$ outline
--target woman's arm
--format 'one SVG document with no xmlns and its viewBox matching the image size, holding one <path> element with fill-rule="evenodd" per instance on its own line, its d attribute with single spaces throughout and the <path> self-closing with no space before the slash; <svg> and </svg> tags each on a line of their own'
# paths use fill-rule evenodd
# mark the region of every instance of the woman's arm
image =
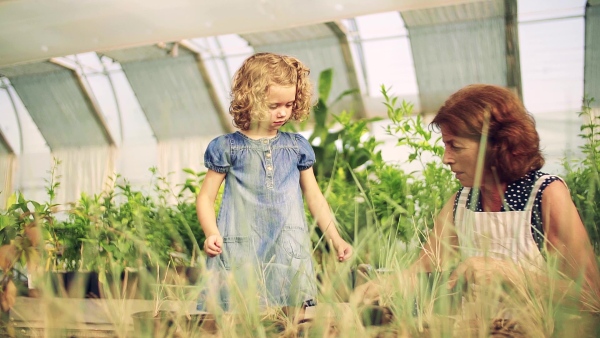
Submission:
<svg viewBox="0 0 600 338">
<path fill-rule="evenodd" d="M 453 220 L 453 208 L 456 195 L 455 193 L 445 204 L 435 219 L 433 228 L 422 247 L 418 259 L 413 263 L 409 269 L 410 273 L 442 271 L 446 269 L 453 264 L 458 256 L 457 247 L 458 249 L 458 239 Z"/>
<path fill-rule="evenodd" d="M 567 188 L 561 181 L 554 181 L 544 189 L 542 197 L 542 208 L 543 212 L 542 219 L 547 242 L 546 247 L 547 251 L 558 260 L 558 269 L 572 280 L 580 283 L 583 291 L 579 297 L 583 303 L 588 305 L 587 308 L 595 312 L 600 312 L 600 275 L 594 252 L 588 235 Z"/>
<path fill-rule="evenodd" d="M 343 261 L 349 258 L 352 254 L 352 247 L 345 241 L 340 236 L 337 229 L 328 204 L 319 187 L 314 174 L 313 167 L 300 171 L 300 185 L 307 203 L 309 210 L 316 221 L 318 226 L 325 236 L 326 240 L 331 241 L 337 252 L 339 260 Z"/>
<path fill-rule="evenodd" d="M 199 221 L 206 238 L 204 245 L 204 250 L 209 256 L 213 257 L 221 253 L 222 243 L 222 238 L 217 227 L 214 205 L 219 189 L 227 173 L 220 173 L 212 170 L 208 170 L 196 199 L 196 209 Z"/>
<path fill-rule="evenodd" d="M 447 268 L 453 264 L 457 256 L 458 239 L 455 230 L 453 222 L 453 207 L 456 196 L 455 193 L 446 203 L 435 219 L 433 229 L 429 234 L 426 241 L 422 246 L 420 252 L 419 257 L 410 267 L 395 274 L 378 276 L 376 280 L 369 281 L 355 288 L 350 300 L 351 303 L 371 303 L 377 300 L 383 295 L 391 295 L 398 285 L 403 285 L 403 289 L 409 293 L 413 292 L 416 285 L 416 278 L 419 273 L 441 271 Z M 451 285 L 453 287 L 455 283 Z"/>
</svg>

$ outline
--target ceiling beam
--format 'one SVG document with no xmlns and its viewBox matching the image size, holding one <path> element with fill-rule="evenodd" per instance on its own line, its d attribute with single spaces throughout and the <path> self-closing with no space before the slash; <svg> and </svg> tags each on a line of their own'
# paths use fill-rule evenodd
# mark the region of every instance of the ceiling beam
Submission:
<svg viewBox="0 0 600 338">
<path fill-rule="evenodd" d="M 359 91 L 353 95 L 357 106 L 355 109 L 359 112 L 357 117 L 367 117 L 365 106 L 361 95 L 360 94 L 360 86 L 357 73 L 355 68 L 351 50 L 348 38 L 347 30 L 345 28 L 341 23 L 337 21 L 325 23 L 332 31 L 337 38 L 338 38 L 345 65 L 349 83 L 351 88 Z"/>
<path fill-rule="evenodd" d="M 520 63 L 520 56 L 518 30 L 517 0 L 505 0 L 505 34 L 506 38 L 505 43 L 506 52 L 507 86 L 513 90 L 522 99 L 523 99 Z"/>
<path fill-rule="evenodd" d="M 10 154 L 15 154 L 14 150 L 13 149 L 9 143 L 1 129 L 0 131 L 0 147 L 7 149 L 5 150 Z"/>
<path fill-rule="evenodd" d="M 218 95 L 216 89 L 203 61 L 200 50 L 188 40 L 182 40 L 177 43 L 195 55 L 197 66 L 207 88 L 209 96 L 218 114 L 219 119 L 224 130 L 228 132 L 234 132 L 235 128 L 231 122 L 231 117 L 228 112 L 222 105 Z"/>
</svg>

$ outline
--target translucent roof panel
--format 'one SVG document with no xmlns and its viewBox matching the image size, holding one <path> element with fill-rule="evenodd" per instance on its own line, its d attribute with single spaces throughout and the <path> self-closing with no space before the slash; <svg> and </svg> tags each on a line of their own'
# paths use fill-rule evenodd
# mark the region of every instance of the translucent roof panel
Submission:
<svg viewBox="0 0 600 338">
<path fill-rule="evenodd" d="M 350 20 L 345 20 L 345 24 L 351 30 L 350 38 L 353 45 L 354 60 L 360 64 L 355 68 L 363 70 L 364 93 L 372 97 L 382 97 L 381 86 L 388 88 L 390 93 L 412 102 L 418 105 L 418 89 L 412 56 L 412 52 L 406 29 L 402 19 L 398 12 L 387 12 L 378 14 L 360 16 L 353 19 L 354 25 L 350 25 Z"/>
<path fill-rule="evenodd" d="M 95 109 L 94 104 L 84 89 L 85 83 L 82 83 L 74 71 L 49 62 L 36 63 L 4 68 L 0 72 L 7 76 L 21 99 L 27 107 L 30 115 L 36 123 L 47 143 L 52 148 L 78 147 L 89 145 L 104 145 L 112 142 Z"/>
<path fill-rule="evenodd" d="M 517 1 L 519 17 L 519 21 L 523 23 L 544 20 L 558 19 L 575 16 L 582 16 L 585 8 L 586 0 L 527 0 L 525 1 Z"/>
<path fill-rule="evenodd" d="M 240 35 L 258 52 L 271 52 L 292 55 L 304 62 L 311 70 L 310 78 L 314 83 L 318 83 L 319 74 L 330 67 L 333 71 L 333 78 L 330 95 L 330 101 L 349 89 L 360 89 L 352 62 L 348 57 L 350 52 L 341 41 L 346 38 L 342 28 L 336 23 L 325 23 L 323 24 L 311 25 L 276 31 Z M 364 114 L 363 102 L 359 95 L 347 96 L 338 103 L 334 109 L 340 110 L 344 109 L 355 112 L 358 117 Z"/>
<path fill-rule="evenodd" d="M 155 139 L 146 118 L 119 63 L 108 57 L 100 57 L 93 52 L 74 55 L 70 55 L 59 59 L 79 71 L 84 80 L 89 84 L 93 98 L 97 103 L 107 127 L 116 143 L 120 145 L 127 143 L 139 143 L 144 144 Z"/>
<path fill-rule="evenodd" d="M 199 49 L 207 71 L 210 77 L 221 102 L 222 106 L 227 108 L 229 105 L 229 93 L 234 72 L 241 66 L 242 62 L 254 52 L 253 48 L 249 45 L 247 41 L 235 34 L 224 35 L 211 37 L 196 38 L 189 40 Z"/>
<path fill-rule="evenodd" d="M 0 155 L 4 154 L 13 153 L 17 151 L 11 143 L 20 139 L 20 132 L 18 126 L 19 124 L 14 107 L 11 103 L 11 99 L 9 96 L 8 88 L 1 82 L 2 86 L 0 90 Z"/>
<path fill-rule="evenodd" d="M 122 144 L 144 144 L 155 140 L 152 130 L 145 115 L 125 74 L 121 68 L 119 63 L 107 57 L 101 59 L 107 70 L 107 77 L 110 77 L 110 85 L 113 87 L 109 90 L 104 81 L 103 85 L 97 85 L 93 87 L 99 89 L 95 91 L 100 102 L 105 102 L 103 109 L 107 116 L 111 116 L 111 119 L 118 119 L 120 127 L 119 134 L 121 134 Z"/>
<path fill-rule="evenodd" d="M 221 112 L 217 110 L 209 92 L 210 85 L 207 85 L 199 68 L 198 62 L 194 53 L 182 47 L 170 46 L 166 51 L 154 46 L 148 46 L 124 50 L 104 52 L 103 54 L 120 61 L 121 65 L 130 83 L 155 135 L 158 140 L 217 134 L 224 131 L 220 119 Z M 178 48 L 178 52 L 173 52 L 173 48 Z"/>
<path fill-rule="evenodd" d="M 77 67 L 85 80 L 89 85 L 94 99 L 98 104 L 107 127 L 116 143 L 121 144 L 121 137 L 119 117 L 111 85 L 104 67 L 96 53 L 91 52 L 82 54 L 72 55 L 65 57 L 68 61 L 72 62 L 74 67 Z"/>
<path fill-rule="evenodd" d="M 562 111 L 576 109 L 580 107 L 583 94 L 584 48 L 584 22 L 583 17 L 577 17 L 550 21 L 526 22 L 520 24 L 519 29 L 521 66 L 524 102 L 527 108 L 534 113 Z"/>
<path fill-rule="evenodd" d="M 507 68 L 507 25 L 505 21 L 505 12 L 504 1 L 491 1 L 468 3 L 457 5 L 407 11 L 401 13 L 409 32 L 422 109 L 426 113 L 434 113 L 449 95 L 466 85 L 474 83 L 487 83 L 508 86 L 507 73 L 515 71 Z"/>
<path fill-rule="evenodd" d="M 585 29 L 586 34 L 585 43 L 585 63 L 584 86 L 585 94 L 590 98 L 596 99 L 590 105 L 596 109 L 600 107 L 600 0 L 594 5 L 586 8 Z"/>
<path fill-rule="evenodd" d="M 35 123 L 33 121 L 22 101 L 6 77 L 0 77 L 0 84 L 2 88 L 0 91 L 0 126 L 8 144 L 11 146 L 13 152 L 17 154 L 21 154 L 25 152 L 49 152 L 46 142 Z"/>
<path fill-rule="evenodd" d="M 580 110 L 583 96 L 584 62 L 584 21 L 583 16 L 585 1 L 575 0 L 554 0 L 550 1 L 530 1 L 518 2 L 519 18 L 519 37 L 524 106 L 535 116 L 543 150 L 546 157 L 546 163 L 544 170 L 552 172 L 561 172 L 563 159 L 580 154 L 579 147 L 583 141 L 578 137 L 581 121 L 577 114 Z"/>
</svg>

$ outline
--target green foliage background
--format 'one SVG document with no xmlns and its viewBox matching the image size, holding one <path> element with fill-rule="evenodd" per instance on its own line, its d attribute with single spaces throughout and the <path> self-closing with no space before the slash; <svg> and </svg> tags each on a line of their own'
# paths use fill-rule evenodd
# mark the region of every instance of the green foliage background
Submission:
<svg viewBox="0 0 600 338">
<path fill-rule="evenodd" d="M 319 182 L 336 218 L 342 236 L 356 247 L 357 263 L 368 263 L 378 267 L 386 267 L 394 255 L 410 255 L 415 253 L 443 204 L 459 187 L 452 174 L 440 161 L 443 151 L 440 137 L 430 130 L 419 115 L 412 113 L 413 105 L 388 95 L 386 88 L 381 87 L 390 122 L 385 131 L 397 139 L 398 151 L 407 152 L 407 162 L 419 163 L 421 170 L 409 172 L 402 169 L 402 163 L 388 163 L 383 160 L 378 142 L 369 130 L 371 123 L 379 119 L 355 119 L 351 112 L 344 111 L 334 114 L 329 107 L 346 96 L 357 94 L 352 89 L 329 101 L 333 71 L 327 70 L 320 74 L 318 102 L 313 113 L 315 125 L 309 138 L 318 159 L 314 168 Z M 49 201 L 45 203 L 27 200 L 20 193 L 13 196 L 9 208 L 0 213 L 0 244 L 14 243 L 16 238 L 25 238 L 23 231 L 28 224 L 37 224 L 43 231 L 43 262 L 46 270 L 108 271 L 117 267 L 139 269 L 170 264 L 193 266 L 204 260 L 201 248 L 204 237 L 196 215 L 195 197 L 206 173 L 185 169 L 190 178 L 181 186 L 172 187 L 167 176 L 162 176 L 152 167 L 151 192 L 136 191 L 126 180 L 116 175 L 114 190 L 100 195 L 84 196 L 67 209 L 67 217 L 56 217 L 53 201 L 61 179 L 53 174 L 60 162 L 56 161 L 47 188 Z M 598 118 L 593 116 L 588 99 L 581 114 L 590 121 L 581 126 L 582 136 L 587 142 L 583 149 L 586 156 L 580 163 L 566 163 L 566 180 L 589 233 L 596 252 L 600 252 L 600 235 L 597 225 L 600 221 L 599 131 Z M 316 261 L 329 249 L 317 227 L 313 223 Z M 23 242 L 21 259 L 23 263 L 34 251 Z M 294 130 L 295 126 L 287 125 L 288 130 Z"/>
</svg>

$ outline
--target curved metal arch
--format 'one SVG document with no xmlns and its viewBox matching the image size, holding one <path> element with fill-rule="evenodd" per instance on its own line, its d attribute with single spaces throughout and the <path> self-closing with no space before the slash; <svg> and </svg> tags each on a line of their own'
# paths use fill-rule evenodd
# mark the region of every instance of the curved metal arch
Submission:
<svg viewBox="0 0 600 338">
<path fill-rule="evenodd" d="M 2 86 L 6 91 L 14 113 L 17 123 L 19 138 L 20 145 L 19 146 L 19 153 L 22 154 L 23 152 L 23 134 L 21 121 L 18 112 L 15 101 L 10 90 L 9 85 L 5 84 L 4 76 L 1 79 Z M 0 129 L 0 140 L 9 151 L 9 152 L 14 154 L 15 152 L 10 144 Z"/>
</svg>

